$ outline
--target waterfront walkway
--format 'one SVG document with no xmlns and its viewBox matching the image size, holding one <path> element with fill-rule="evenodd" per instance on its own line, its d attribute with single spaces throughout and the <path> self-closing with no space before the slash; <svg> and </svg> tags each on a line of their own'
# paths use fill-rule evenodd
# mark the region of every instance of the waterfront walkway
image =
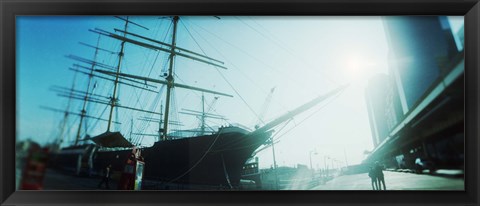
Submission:
<svg viewBox="0 0 480 206">
<path fill-rule="evenodd" d="M 385 179 L 387 190 L 464 190 L 464 182 L 463 177 L 458 177 L 458 175 L 440 175 L 418 174 L 405 172 L 391 171 L 384 171 Z M 96 187 L 101 180 L 101 177 L 86 177 L 72 175 L 65 172 L 49 169 L 48 168 L 44 181 L 44 190 L 105 190 L 105 188 L 100 189 Z M 311 188 L 310 190 L 372 190 L 370 179 L 366 173 L 360 174 L 338 176 L 327 182 Z M 284 188 L 292 190 L 304 190 L 308 188 L 306 187 L 295 185 L 291 185 Z M 117 190 L 117 182 L 114 180 L 110 180 L 110 190 Z"/>
<path fill-rule="evenodd" d="M 455 175 L 439 175 L 419 174 L 404 172 L 384 171 L 385 181 L 387 190 L 464 190 L 464 179 Z M 339 176 L 335 178 L 323 185 L 316 186 L 311 190 L 372 190 L 371 181 L 366 172 L 361 174 Z"/>
<path fill-rule="evenodd" d="M 101 180 L 101 177 L 97 176 L 90 177 L 84 176 L 76 176 L 72 174 L 65 172 L 51 169 L 47 169 L 44 181 L 44 189 L 47 190 L 101 190 L 97 187 Z M 117 182 L 114 180 L 110 180 L 110 190 L 117 189 Z M 105 183 L 102 188 L 102 190 L 105 190 Z"/>
</svg>

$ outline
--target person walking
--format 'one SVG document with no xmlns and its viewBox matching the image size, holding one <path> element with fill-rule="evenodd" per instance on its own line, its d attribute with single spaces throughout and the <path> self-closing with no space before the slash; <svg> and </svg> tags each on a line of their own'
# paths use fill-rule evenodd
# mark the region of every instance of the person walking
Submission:
<svg viewBox="0 0 480 206">
<path fill-rule="evenodd" d="M 383 190 L 386 190 L 386 186 L 383 171 L 384 167 L 377 161 L 375 163 L 374 170 L 375 175 L 377 178 L 377 182 L 378 186 L 377 189 L 380 190 L 382 189 L 382 184 L 383 186 Z"/>
<path fill-rule="evenodd" d="M 110 189 L 109 185 L 110 175 L 111 177 L 111 172 L 112 170 L 111 169 L 112 165 L 110 164 L 105 168 L 103 177 L 99 184 L 98 183 L 98 188 L 102 188 L 101 187 L 105 182 L 106 188 L 106 189 Z"/>
<path fill-rule="evenodd" d="M 374 190 L 378 190 L 378 185 L 377 178 L 375 172 L 376 172 L 374 167 L 370 166 L 369 173 L 368 171 L 368 175 L 371 179 L 371 183 L 373 191 Z"/>
</svg>

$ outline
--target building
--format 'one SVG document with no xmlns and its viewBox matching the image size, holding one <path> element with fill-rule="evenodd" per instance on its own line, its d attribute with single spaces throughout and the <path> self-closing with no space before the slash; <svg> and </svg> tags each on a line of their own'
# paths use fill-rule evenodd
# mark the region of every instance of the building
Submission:
<svg viewBox="0 0 480 206">
<path fill-rule="evenodd" d="M 371 127 L 372 139 L 375 147 L 376 147 L 387 138 L 391 130 L 396 126 L 403 115 L 399 101 L 399 97 L 394 79 L 391 75 L 381 74 L 377 74 L 376 76 L 372 77 L 368 83 L 365 94 L 367 109 L 369 116 L 369 120 Z"/>
<path fill-rule="evenodd" d="M 367 109 L 369 116 L 369 122 L 371 126 L 371 130 L 373 141 L 375 147 L 388 136 L 389 131 L 387 125 L 388 120 L 386 113 L 387 100 L 386 97 L 388 92 L 387 88 L 389 84 L 389 77 L 384 74 L 378 74 L 370 80 L 367 86 L 365 93 Z"/>
<path fill-rule="evenodd" d="M 375 148 L 366 162 L 380 160 L 390 167 L 401 167 L 414 168 L 415 159 L 419 158 L 431 160 L 440 168 L 463 168 L 464 142 L 464 89 L 463 85 L 464 81 L 463 36 L 463 31 L 452 31 L 447 17 L 425 16 L 390 16 L 383 19 L 386 35 L 390 50 L 388 74 L 383 77 L 388 83 L 375 77 L 366 92 L 366 96 L 370 118 Z M 381 84 L 385 85 L 381 92 L 378 88 Z"/>
</svg>

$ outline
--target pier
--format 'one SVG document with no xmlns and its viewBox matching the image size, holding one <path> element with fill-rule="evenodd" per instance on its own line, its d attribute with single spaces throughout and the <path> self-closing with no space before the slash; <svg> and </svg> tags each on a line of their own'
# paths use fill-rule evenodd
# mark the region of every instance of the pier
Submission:
<svg viewBox="0 0 480 206">
<path fill-rule="evenodd" d="M 463 190 L 464 186 L 463 172 L 454 170 L 440 170 L 433 174 L 417 174 L 406 170 L 384 171 L 387 190 Z M 282 188 L 289 190 L 345 190 L 372 190 L 369 176 L 365 173 L 359 174 L 336 176 L 328 181 L 321 183 L 314 179 L 310 181 L 302 181 L 302 184 L 297 184 L 301 181 L 280 181 L 282 184 Z M 44 181 L 44 190 L 107 190 L 103 187 L 98 189 L 98 184 L 101 180 L 101 177 L 97 176 L 88 177 L 71 175 L 57 170 L 48 169 Z M 152 186 L 153 182 L 150 182 L 150 187 L 148 186 L 149 181 L 145 181 L 146 188 L 142 188 L 142 190 L 181 190 L 182 188 L 177 185 L 175 186 L 171 185 L 165 189 L 158 188 L 154 189 Z M 245 187 L 241 188 L 230 189 L 223 187 L 208 187 L 204 186 L 203 190 L 255 190 L 255 188 L 249 188 Z M 118 182 L 114 177 L 110 182 L 110 190 L 116 190 Z M 200 186 L 184 186 L 184 190 L 193 188 L 202 190 Z M 310 177 L 302 177 L 307 180 Z M 265 190 L 265 188 L 259 190 Z"/>
</svg>

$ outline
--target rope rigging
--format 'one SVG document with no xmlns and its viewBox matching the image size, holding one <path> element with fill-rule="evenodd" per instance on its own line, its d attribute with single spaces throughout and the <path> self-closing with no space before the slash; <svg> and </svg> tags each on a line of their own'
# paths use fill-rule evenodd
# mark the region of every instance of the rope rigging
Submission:
<svg viewBox="0 0 480 206">
<path fill-rule="evenodd" d="M 278 134 L 281 133 L 280 132 L 286 125 L 280 130 L 273 135 L 275 135 L 279 134 L 277 140 L 278 141 L 287 134 L 300 125 L 307 120 L 313 116 L 321 110 L 327 106 L 342 94 L 345 90 L 343 90 L 337 94 L 333 97 L 325 104 L 320 107 L 305 118 L 300 121 L 299 123 L 295 124 L 296 125 L 285 132 L 286 133 Z M 288 120 L 287 124 L 289 122 Z M 263 147 L 262 150 L 264 149 Z M 267 147 L 269 147 L 268 145 Z M 293 121 L 293 118 L 292 119 Z"/>
<path fill-rule="evenodd" d="M 302 56 L 298 56 L 293 50 L 292 48 L 291 48 L 286 44 L 277 38 L 275 35 L 268 31 L 268 29 L 267 29 L 257 22 L 252 18 L 251 19 L 254 23 L 267 32 L 272 37 L 270 37 L 259 31 L 238 17 L 234 17 L 237 19 L 254 31 L 259 34 L 266 39 L 272 42 L 280 48 L 288 53 L 292 57 L 298 58 L 299 62 L 307 65 L 305 66 L 308 66 L 304 68 L 308 69 L 312 69 L 313 71 L 314 66 L 309 63 L 309 61 L 305 60 Z M 315 72 L 319 72 L 324 73 L 322 77 L 329 81 L 337 86 L 341 84 L 332 79 L 331 76 L 326 73 L 322 70 L 315 70 Z M 276 41 L 273 40 L 275 39 Z"/>
<path fill-rule="evenodd" d="M 247 102 L 238 91 L 223 74 L 217 67 L 214 67 L 217 72 L 218 73 L 219 73 L 222 78 L 230 87 L 235 93 L 243 102 L 254 115 L 258 118 L 259 116 Z M 182 24 L 188 32 L 191 37 L 199 47 L 199 48 L 205 56 L 206 55 L 205 51 L 200 46 L 196 40 L 182 21 Z M 213 47 L 216 51 L 215 47 L 212 46 L 212 49 Z M 217 51 L 221 56 L 221 53 Z M 204 40 L 206 41 L 205 38 Z M 222 56 L 225 58 L 223 55 Z M 207 42 L 208 44 L 208 41 Z"/>
</svg>

